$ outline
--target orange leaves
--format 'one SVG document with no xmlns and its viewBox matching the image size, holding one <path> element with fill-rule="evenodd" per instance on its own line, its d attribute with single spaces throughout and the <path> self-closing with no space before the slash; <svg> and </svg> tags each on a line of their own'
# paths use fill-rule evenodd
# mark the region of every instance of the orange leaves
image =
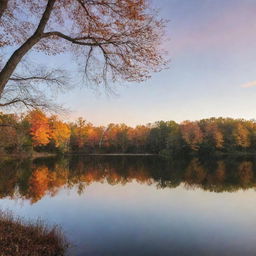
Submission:
<svg viewBox="0 0 256 256">
<path fill-rule="evenodd" d="M 34 203 L 39 200 L 44 196 L 47 194 L 53 195 L 56 194 L 58 188 L 66 184 L 68 176 L 67 171 L 63 166 L 56 165 L 54 169 L 54 172 L 53 170 L 49 170 L 48 167 L 44 166 L 37 167 L 33 172 L 28 182 L 29 188 L 27 196 L 28 197 L 30 198 L 32 203 Z"/>
<path fill-rule="evenodd" d="M 55 116 L 47 117 L 41 110 L 34 110 L 27 115 L 25 119 L 18 121 L 18 117 L 14 115 L 0 115 L 0 146 L 4 147 L 9 151 L 13 149 L 18 148 L 17 152 L 27 147 L 31 150 L 31 139 L 34 147 L 45 146 L 44 150 L 51 152 L 64 152 L 68 150 L 83 153 L 163 153 L 168 155 L 182 153 L 188 153 L 192 151 L 198 151 L 207 153 L 220 152 L 225 152 L 246 151 L 255 152 L 256 148 L 256 122 L 241 119 L 221 118 L 215 118 L 205 119 L 198 121 L 186 121 L 180 124 L 173 121 L 161 121 L 146 125 L 139 125 L 135 127 L 131 127 L 124 124 L 110 124 L 106 127 L 102 126 L 95 126 L 81 118 L 75 123 L 66 123 L 61 121 Z M 1 127 L 3 121 L 13 126 L 5 126 Z"/>
<path fill-rule="evenodd" d="M 84 120 L 81 118 L 79 118 L 76 123 L 72 126 L 72 146 L 74 146 L 80 149 L 83 148 L 86 142 L 88 136 L 87 131 L 88 133 L 88 125 L 85 120 Z"/>
<path fill-rule="evenodd" d="M 33 145 L 36 146 L 41 146 L 46 145 L 50 142 L 50 138 L 51 134 L 50 127 L 48 122 L 48 118 L 46 116 L 42 111 L 38 110 L 33 110 L 28 116 L 28 120 L 31 126 L 30 131 L 31 137 L 32 135 Z"/>
<path fill-rule="evenodd" d="M 241 148 L 246 148 L 250 146 L 250 137 L 249 131 L 246 127 L 239 123 L 235 126 L 235 130 L 233 131 L 233 135 L 235 139 L 237 145 L 243 147 Z"/>
<path fill-rule="evenodd" d="M 62 147 L 66 146 L 65 145 L 68 141 L 70 137 L 70 130 L 69 126 L 57 119 L 57 117 L 55 116 L 48 118 L 42 111 L 38 110 L 33 110 L 35 111 L 30 112 L 27 118 L 30 124 L 30 133 L 32 137 L 34 147 L 35 146 L 43 146 L 47 145 L 52 140 L 57 148 Z"/>
<path fill-rule="evenodd" d="M 182 136 L 185 141 L 190 147 L 192 150 L 196 150 L 195 151 L 199 149 L 199 145 L 203 140 L 203 134 L 197 122 L 194 122 L 186 121 L 181 124 L 181 130 Z"/>
<path fill-rule="evenodd" d="M 105 128 L 101 126 L 97 127 L 87 122 L 81 118 L 79 118 L 76 123 L 71 125 L 71 131 L 72 129 L 70 145 L 71 143 L 71 148 L 80 150 L 84 150 L 86 148 L 87 150 L 96 149 L 96 150 L 100 147 L 100 143 L 103 139 L 104 134 L 104 130 Z"/>
<path fill-rule="evenodd" d="M 217 148 L 218 149 L 223 147 L 224 140 L 224 136 L 223 135 L 219 129 L 216 123 L 212 122 L 209 122 L 205 124 L 205 134 L 204 134 L 207 139 L 207 143 L 211 144 Z"/>
<path fill-rule="evenodd" d="M 66 146 L 65 145 L 69 140 L 71 132 L 69 126 L 66 124 L 57 119 L 57 117 L 55 116 L 49 119 L 51 120 L 49 121 L 50 125 L 50 135 L 52 140 L 54 141 L 55 145 L 57 148 Z"/>
<path fill-rule="evenodd" d="M 149 134 L 150 129 L 149 128 L 149 127 L 142 125 L 138 125 L 140 126 L 136 126 L 134 129 L 130 129 L 128 132 L 129 139 L 130 139 L 132 144 L 136 145 L 138 148 L 138 146 L 142 146 L 146 144 L 147 138 Z"/>
<path fill-rule="evenodd" d="M 32 199 L 32 202 L 35 202 L 42 198 L 44 196 L 48 189 L 49 177 L 49 171 L 47 167 L 39 167 L 38 169 L 34 171 L 34 172 L 30 178 L 29 183 L 29 187 L 30 195 Z"/>
<path fill-rule="evenodd" d="M 4 47 L 10 45 L 26 45 L 26 52 L 22 50 L 18 55 L 23 54 L 27 54 L 32 48 L 43 51 L 44 53 L 54 55 L 68 51 L 75 55 L 78 65 L 84 65 L 87 78 L 97 83 L 103 83 L 107 80 L 117 81 L 119 79 L 130 81 L 141 81 L 150 77 L 150 73 L 162 70 L 167 65 L 166 54 L 162 51 L 160 46 L 164 40 L 165 21 L 159 18 L 154 10 L 149 5 L 147 0 L 106 0 L 102 1 L 94 0 L 55 0 L 47 1 L 39 0 L 33 1 L 21 0 L 19 1 L 11 1 L 1 20 L 4 28 L 0 32 L 0 47 Z M 33 44 L 27 39 L 33 34 Z M 48 17 L 46 18 L 41 15 L 46 12 Z"/>
</svg>

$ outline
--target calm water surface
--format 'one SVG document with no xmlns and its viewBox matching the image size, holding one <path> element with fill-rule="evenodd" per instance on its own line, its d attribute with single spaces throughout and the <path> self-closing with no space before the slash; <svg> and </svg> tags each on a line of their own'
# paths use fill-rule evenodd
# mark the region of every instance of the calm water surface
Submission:
<svg viewBox="0 0 256 256">
<path fill-rule="evenodd" d="M 18 215 L 33 219 L 42 218 L 50 224 L 57 224 L 61 226 L 68 238 L 74 245 L 70 253 L 74 255 L 107 256 L 177 255 L 256 255 L 256 160 L 248 158 L 232 159 L 186 159 L 166 160 L 151 156 L 145 157 L 96 157 L 79 157 L 68 159 L 43 159 L 20 161 L 0 161 L 0 208 L 9 209 Z"/>
</svg>

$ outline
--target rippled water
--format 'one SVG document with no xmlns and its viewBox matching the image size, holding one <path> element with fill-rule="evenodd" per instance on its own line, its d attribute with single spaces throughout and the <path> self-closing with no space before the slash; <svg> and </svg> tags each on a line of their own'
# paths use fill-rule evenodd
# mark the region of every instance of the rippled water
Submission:
<svg viewBox="0 0 256 256">
<path fill-rule="evenodd" d="M 35 219 L 39 217 L 45 220 L 50 224 L 57 224 L 61 226 L 68 238 L 74 245 L 71 251 L 72 255 L 86 255 L 95 256 L 108 255 L 112 256 L 135 255 L 208 255 L 256 255 L 256 161 L 250 158 L 230 159 L 200 159 L 196 158 L 168 160 L 150 156 L 144 157 L 98 157 L 85 157 L 78 157 L 57 159 L 53 158 L 21 161 L 0 161 L 0 206 L 26 218 Z"/>
</svg>

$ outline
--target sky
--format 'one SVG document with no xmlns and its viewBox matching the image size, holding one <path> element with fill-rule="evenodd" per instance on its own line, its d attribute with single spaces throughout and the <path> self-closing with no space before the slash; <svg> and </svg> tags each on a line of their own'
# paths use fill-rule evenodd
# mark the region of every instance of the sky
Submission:
<svg viewBox="0 0 256 256">
<path fill-rule="evenodd" d="M 168 41 L 163 44 L 168 51 L 171 61 L 168 69 L 153 75 L 148 81 L 141 83 L 124 83 L 116 85 L 115 91 L 117 95 L 106 93 L 103 88 L 96 92 L 92 89 L 83 86 L 79 86 L 65 94 L 60 94 L 56 100 L 70 110 L 68 120 L 74 120 L 80 116 L 97 125 L 105 125 L 109 123 L 125 123 L 132 126 L 150 123 L 160 120 L 173 120 L 179 122 L 186 120 L 195 120 L 212 117 L 227 117 L 251 119 L 256 118 L 256 47 L 256 24 L 255 20 L 256 6 L 256 0 L 154 0 L 153 5 L 160 9 L 160 16 L 169 20 L 167 29 Z M 61 65 L 65 58 L 55 58 L 55 64 Z M 72 64 L 69 69 L 73 69 Z"/>
</svg>

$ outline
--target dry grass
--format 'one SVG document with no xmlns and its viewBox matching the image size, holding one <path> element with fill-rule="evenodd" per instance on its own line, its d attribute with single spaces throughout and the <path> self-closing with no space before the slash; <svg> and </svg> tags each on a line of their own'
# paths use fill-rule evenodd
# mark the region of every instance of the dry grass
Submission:
<svg viewBox="0 0 256 256">
<path fill-rule="evenodd" d="M 58 227 L 50 228 L 44 224 L 40 221 L 34 222 L 28 222 L 16 217 L 14 217 L 12 213 L 0 211 L 0 256 L 64 256 L 67 250 L 68 244 L 64 236 Z"/>
</svg>

